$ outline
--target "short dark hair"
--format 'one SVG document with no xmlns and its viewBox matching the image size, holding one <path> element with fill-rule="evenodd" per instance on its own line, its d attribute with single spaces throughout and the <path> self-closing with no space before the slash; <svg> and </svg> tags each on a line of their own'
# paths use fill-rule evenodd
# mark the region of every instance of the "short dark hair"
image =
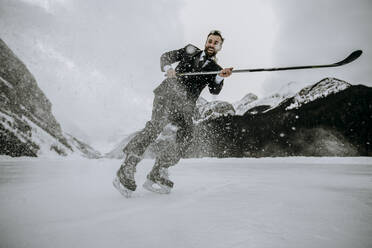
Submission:
<svg viewBox="0 0 372 248">
<path fill-rule="evenodd" d="M 207 37 L 207 39 L 208 39 L 210 35 L 215 35 L 220 37 L 223 44 L 224 40 L 224 37 L 223 39 L 221 32 L 217 30 L 213 30 L 211 31 L 210 31 Z"/>
</svg>

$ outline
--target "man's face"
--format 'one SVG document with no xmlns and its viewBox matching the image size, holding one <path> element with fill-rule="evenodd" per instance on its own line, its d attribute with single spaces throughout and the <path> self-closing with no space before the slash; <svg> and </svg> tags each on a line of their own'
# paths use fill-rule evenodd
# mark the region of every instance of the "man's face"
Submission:
<svg viewBox="0 0 372 248">
<path fill-rule="evenodd" d="M 206 54 L 211 57 L 212 56 L 216 55 L 219 50 L 220 52 L 220 50 L 222 46 L 222 40 L 220 36 L 216 35 L 210 35 L 207 39 L 205 45 L 205 50 L 204 50 Z"/>
</svg>

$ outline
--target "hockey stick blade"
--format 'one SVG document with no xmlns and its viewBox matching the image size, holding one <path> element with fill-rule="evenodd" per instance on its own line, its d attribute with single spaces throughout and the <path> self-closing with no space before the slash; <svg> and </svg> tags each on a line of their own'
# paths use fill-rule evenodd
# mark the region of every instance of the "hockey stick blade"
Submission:
<svg viewBox="0 0 372 248">
<path fill-rule="evenodd" d="M 343 60 L 332 64 L 317 65 L 297 66 L 287 67 L 267 68 L 247 69 L 243 69 L 233 70 L 232 73 L 254 72 L 273 71 L 293 70 L 306 69 L 314 69 L 318 68 L 335 67 L 345 65 L 352 62 L 361 56 L 362 52 L 362 50 L 356 50 Z M 183 76 L 204 75 L 209 75 L 218 74 L 222 71 L 213 71 L 209 72 L 197 72 L 181 73 L 177 73 L 177 76 Z"/>
<path fill-rule="evenodd" d="M 338 66 L 344 65 L 352 62 L 361 56 L 363 52 L 361 51 L 363 50 L 357 50 L 353 52 L 348 56 L 348 57 L 341 61 L 337 63 L 334 63 Z"/>
</svg>

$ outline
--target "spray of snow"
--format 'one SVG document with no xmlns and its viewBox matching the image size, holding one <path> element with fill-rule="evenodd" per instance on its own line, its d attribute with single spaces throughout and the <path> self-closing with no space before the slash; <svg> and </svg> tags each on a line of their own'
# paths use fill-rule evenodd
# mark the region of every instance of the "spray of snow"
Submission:
<svg viewBox="0 0 372 248">
<path fill-rule="evenodd" d="M 0 76 L 0 82 L 1 82 L 7 86 L 8 87 L 12 89 L 13 89 L 13 87 L 10 83 Z"/>
</svg>

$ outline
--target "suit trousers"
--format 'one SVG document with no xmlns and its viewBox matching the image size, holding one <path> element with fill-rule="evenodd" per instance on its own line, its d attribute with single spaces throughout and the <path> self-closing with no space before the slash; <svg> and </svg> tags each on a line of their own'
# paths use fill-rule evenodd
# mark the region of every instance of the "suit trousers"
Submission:
<svg viewBox="0 0 372 248">
<path fill-rule="evenodd" d="M 155 166 L 160 167 L 165 167 L 167 168 L 178 163 L 181 157 L 185 155 L 186 151 L 190 144 L 193 137 L 193 118 L 195 107 L 195 100 L 190 99 L 188 98 L 186 89 L 175 79 L 166 79 L 162 84 L 155 92 L 151 120 L 147 122 L 144 128 L 133 137 L 124 149 L 125 154 L 133 154 L 141 158 L 149 145 L 153 143 L 168 124 L 171 124 L 177 127 L 176 138 L 175 144 L 169 144 L 164 150 L 164 148 L 157 154 Z"/>
</svg>

